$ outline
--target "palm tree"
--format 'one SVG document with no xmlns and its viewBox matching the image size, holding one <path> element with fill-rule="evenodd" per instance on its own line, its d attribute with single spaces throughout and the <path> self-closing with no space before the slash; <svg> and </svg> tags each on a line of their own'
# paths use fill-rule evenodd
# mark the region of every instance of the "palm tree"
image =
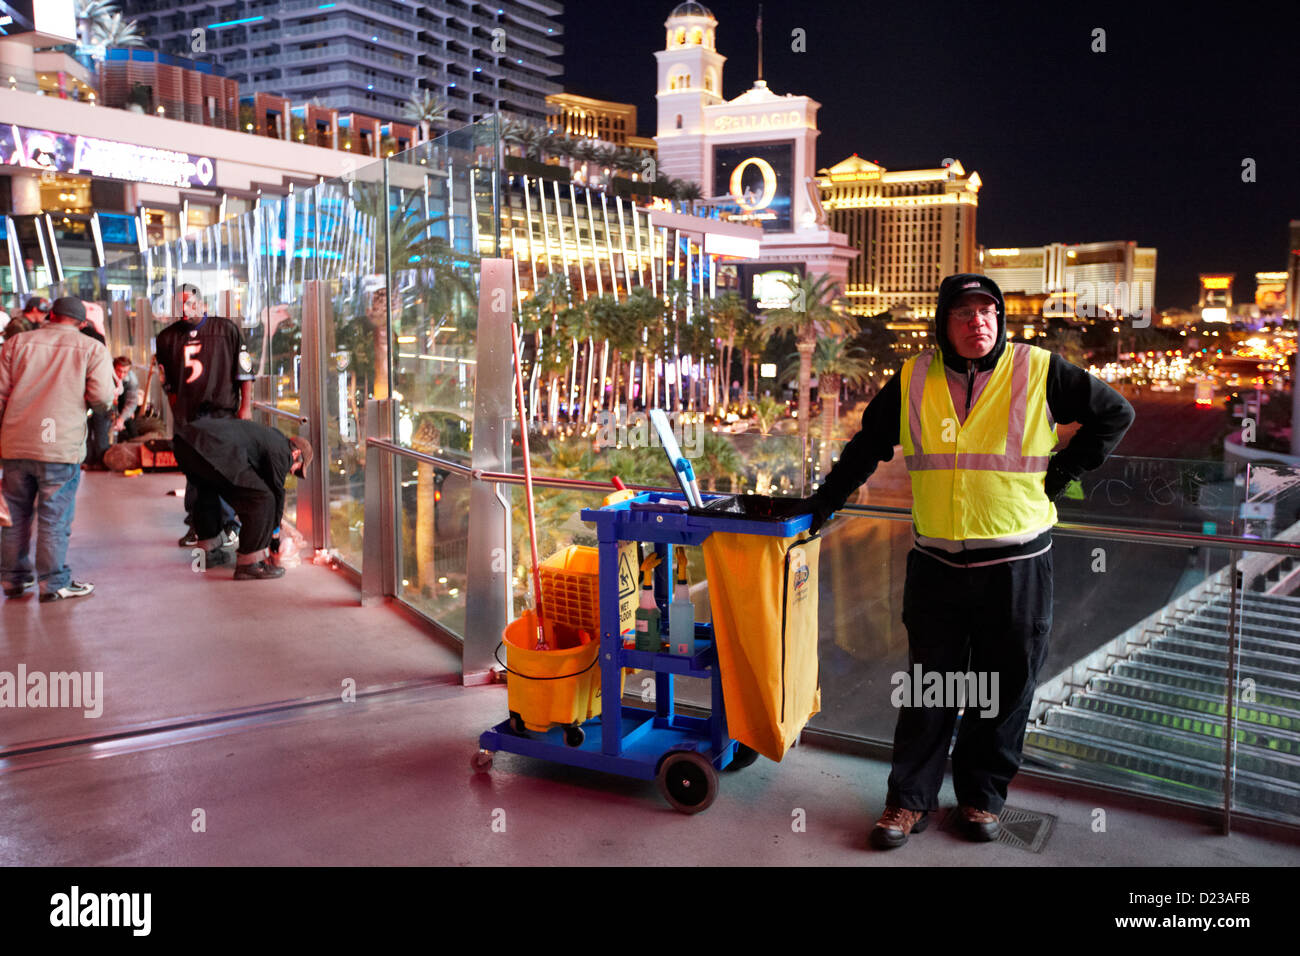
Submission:
<svg viewBox="0 0 1300 956">
<path fill-rule="evenodd" d="M 733 492 L 737 483 L 737 477 L 745 468 L 745 462 L 732 443 L 723 436 L 711 431 L 704 431 L 701 449 L 693 469 L 705 483 L 705 490 L 716 491 L 718 478 L 726 475 Z"/>
<path fill-rule="evenodd" d="M 740 399 L 740 406 L 743 411 L 749 404 L 751 377 L 755 393 L 758 387 L 758 366 L 764 347 L 765 342 L 760 321 L 746 310 L 745 315 L 739 319 L 737 326 L 736 342 L 742 351 L 742 383 Z"/>
<path fill-rule="evenodd" d="M 846 343 L 843 339 L 822 338 L 816 344 L 812 367 L 819 380 L 819 393 L 822 403 L 822 429 L 819 468 L 823 476 L 830 470 L 831 445 L 835 438 L 835 428 L 838 421 L 840 389 L 843 383 L 852 387 L 859 386 L 869 381 L 871 376 L 871 368 L 866 351 Z"/>
<path fill-rule="evenodd" d="M 87 47 L 93 46 L 95 42 L 94 37 L 106 29 L 113 15 L 118 12 L 116 5 L 110 0 L 77 0 L 76 9 L 76 16 L 78 36 L 81 45 Z"/>
<path fill-rule="evenodd" d="M 568 278 L 562 273 L 551 272 L 540 280 L 529 301 L 530 309 L 538 315 L 540 326 L 542 312 L 550 312 L 549 328 L 550 334 L 549 346 L 545 352 L 544 370 L 547 374 L 548 392 L 548 418 L 554 424 L 558 418 L 558 405 L 557 387 L 559 372 L 564 367 L 559 340 L 559 313 L 570 306 L 570 294 Z"/>
<path fill-rule="evenodd" d="M 785 404 L 769 396 L 765 395 L 757 400 L 754 407 L 754 417 L 761 435 L 765 438 L 769 436 L 774 425 L 782 416 L 786 409 Z"/>
<path fill-rule="evenodd" d="M 417 501 L 415 535 L 417 578 L 417 586 L 422 592 L 427 588 L 431 589 L 436 578 L 434 558 L 435 532 L 435 484 L 434 465 L 421 461 L 417 468 Z M 433 416 L 426 414 L 412 435 L 411 446 L 413 450 L 430 455 L 437 452 L 441 444 L 441 435 Z"/>
<path fill-rule="evenodd" d="M 610 414 L 616 412 L 618 406 L 619 376 L 621 369 L 621 349 L 633 346 L 635 330 L 632 326 L 633 319 L 611 293 L 588 299 L 585 310 L 589 317 L 594 338 L 604 341 L 604 349 L 597 386 L 599 393 L 596 405 L 603 405 L 610 352 L 613 351 L 614 380 L 610 402 Z"/>
<path fill-rule="evenodd" d="M 662 335 L 665 324 L 664 317 L 664 302 L 647 287 L 637 287 L 628 294 L 622 304 L 622 310 L 627 322 L 619 330 L 624 337 L 614 344 L 619 352 L 626 352 L 628 356 L 627 400 L 629 413 L 633 406 L 633 392 L 635 379 L 634 368 L 637 351 L 647 349 L 652 342 L 646 342 L 650 335 L 643 336 L 643 332 Z M 648 376 L 642 375 L 642 404 L 649 408 L 651 383 Z"/>
<path fill-rule="evenodd" d="M 677 198 L 684 202 L 689 202 L 691 215 L 695 213 L 696 206 L 696 202 L 704 198 L 704 194 L 700 184 L 693 182 L 682 182 L 677 192 Z"/>
<path fill-rule="evenodd" d="M 717 363 L 720 399 L 717 410 L 725 416 L 729 410 L 730 402 L 731 370 L 736 340 L 742 325 L 750 315 L 744 300 L 734 292 L 726 292 L 722 295 L 712 298 L 706 304 L 705 310 L 712 320 L 713 332 L 719 343 L 719 354 Z"/>
<path fill-rule="evenodd" d="M 501 126 L 500 136 L 507 149 L 513 148 L 518 149 L 522 155 L 527 136 L 528 124 L 515 120 L 506 120 Z"/>
<path fill-rule="evenodd" d="M 787 308 L 776 310 L 765 316 L 763 331 L 769 338 L 778 334 L 794 334 L 799 355 L 798 387 L 799 395 L 797 416 L 800 440 L 806 450 L 808 434 L 812 356 L 817 340 L 824 337 L 841 337 L 857 328 L 856 317 L 844 312 L 837 283 L 828 275 L 790 277 L 785 283 L 791 292 L 791 303 Z"/>
<path fill-rule="evenodd" d="M 402 114 L 404 118 L 419 126 L 421 139 L 426 140 L 433 138 L 435 127 L 448 119 L 448 103 L 445 98 L 425 89 L 415 91 L 403 106 Z"/>
</svg>

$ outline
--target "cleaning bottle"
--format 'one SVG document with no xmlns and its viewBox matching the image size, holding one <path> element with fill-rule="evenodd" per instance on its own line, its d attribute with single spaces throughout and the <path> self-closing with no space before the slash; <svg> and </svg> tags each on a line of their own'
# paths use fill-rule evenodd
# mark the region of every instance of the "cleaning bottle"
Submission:
<svg viewBox="0 0 1300 956">
<path fill-rule="evenodd" d="M 679 545 L 675 551 L 675 583 L 672 600 L 669 609 L 669 630 L 670 652 L 675 655 L 693 656 L 695 651 L 695 618 L 694 607 L 690 600 L 688 569 L 685 549 Z"/>
<path fill-rule="evenodd" d="M 636 622 L 636 650 L 658 653 L 661 649 L 661 613 L 655 601 L 653 581 L 654 569 L 661 561 L 660 556 L 652 551 L 641 563 L 642 583 L 639 606 L 635 616 Z"/>
</svg>

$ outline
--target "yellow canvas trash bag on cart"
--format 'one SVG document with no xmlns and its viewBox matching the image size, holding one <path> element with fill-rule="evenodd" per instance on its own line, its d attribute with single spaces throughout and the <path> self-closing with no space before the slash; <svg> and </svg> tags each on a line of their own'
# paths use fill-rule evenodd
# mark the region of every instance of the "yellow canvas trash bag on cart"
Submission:
<svg viewBox="0 0 1300 956">
<path fill-rule="evenodd" d="M 729 736 L 770 759 L 780 761 L 809 719 L 821 710 L 818 671 L 818 565 L 820 538 L 802 535 L 792 538 L 715 532 L 702 543 Z"/>
</svg>

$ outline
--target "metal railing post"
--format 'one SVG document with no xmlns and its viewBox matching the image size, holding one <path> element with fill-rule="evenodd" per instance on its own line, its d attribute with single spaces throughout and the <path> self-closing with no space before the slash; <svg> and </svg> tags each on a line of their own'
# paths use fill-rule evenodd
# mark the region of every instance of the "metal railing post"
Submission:
<svg viewBox="0 0 1300 956">
<path fill-rule="evenodd" d="M 327 328 L 331 312 L 324 282 L 310 280 L 303 283 L 300 390 L 299 414 L 307 420 L 303 434 L 309 439 L 319 465 L 308 470 L 306 477 L 300 481 L 297 520 L 298 529 L 313 549 L 319 550 L 329 548 L 328 521 L 328 500 L 330 449 L 328 437 L 325 391 L 325 359 Z"/>
<path fill-rule="evenodd" d="M 366 606 L 382 603 L 384 598 L 396 596 L 396 509 L 394 456 L 388 451 L 366 444 L 363 554 L 361 592 L 361 605 Z M 366 407 L 366 439 L 392 440 L 393 399 L 368 399 Z"/>
<path fill-rule="evenodd" d="M 483 259 L 481 264 L 476 351 L 472 460 L 473 473 L 509 471 L 512 465 L 511 426 L 513 418 L 513 263 L 506 259 Z M 511 522 L 509 494 L 502 494 L 500 486 L 475 478 L 471 480 L 469 536 L 467 562 L 466 624 L 463 657 L 463 683 L 482 683 L 492 670 L 495 648 L 509 619 L 511 600 Z"/>
<path fill-rule="evenodd" d="M 1230 600 L 1228 623 L 1225 728 L 1224 803 L 1222 827 L 1225 836 L 1231 833 L 1231 814 L 1235 759 L 1235 725 L 1237 641 L 1237 608 L 1239 596 L 1238 550 L 1229 550 Z"/>
</svg>

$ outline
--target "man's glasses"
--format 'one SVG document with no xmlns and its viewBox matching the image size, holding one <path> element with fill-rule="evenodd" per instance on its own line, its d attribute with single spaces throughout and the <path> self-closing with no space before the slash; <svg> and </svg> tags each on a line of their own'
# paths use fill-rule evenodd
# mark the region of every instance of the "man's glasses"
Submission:
<svg viewBox="0 0 1300 956">
<path fill-rule="evenodd" d="M 998 314 L 996 306 L 989 306 L 976 309 L 967 307 L 951 309 L 949 315 L 963 322 L 968 321 L 977 316 L 982 320 L 995 320 Z"/>
</svg>

